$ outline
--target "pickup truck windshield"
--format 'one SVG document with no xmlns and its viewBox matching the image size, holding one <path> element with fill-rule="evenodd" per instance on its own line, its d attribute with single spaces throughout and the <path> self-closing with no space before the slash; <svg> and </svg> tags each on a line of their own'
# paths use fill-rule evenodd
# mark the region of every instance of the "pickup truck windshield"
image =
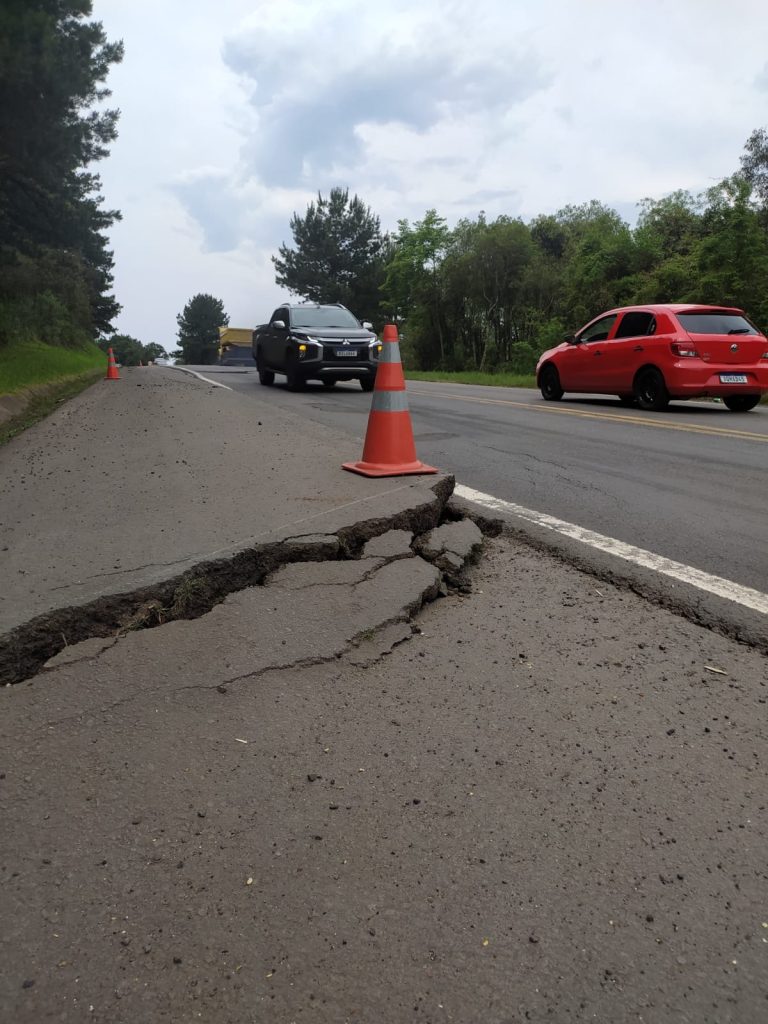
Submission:
<svg viewBox="0 0 768 1024">
<path fill-rule="evenodd" d="M 321 307 L 310 307 L 306 309 L 292 309 L 291 314 L 292 326 L 308 328 L 339 328 L 360 329 L 360 324 L 348 310 L 334 307 Z"/>
<path fill-rule="evenodd" d="M 741 315 L 733 313 L 716 312 L 703 312 L 681 313 L 677 314 L 678 320 L 689 334 L 726 335 L 733 334 L 754 335 L 759 332 Z"/>
</svg>

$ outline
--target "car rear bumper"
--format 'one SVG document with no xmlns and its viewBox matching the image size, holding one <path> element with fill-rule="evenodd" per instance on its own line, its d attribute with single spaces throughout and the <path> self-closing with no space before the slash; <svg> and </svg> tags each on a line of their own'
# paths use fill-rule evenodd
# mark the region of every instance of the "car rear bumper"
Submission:
<svg viewBox="0 0 768 1024">
<path fill-rule="evenodd" d="M 726 364 L 716 364 L 682 365 L 678 364 L 665 376 L 667 388 L 672 397 L 686 398 L 705 397 L 726 397 L 739 394 L 768 394 L 768 364 L 762 365 L 737 366 Z M 740 375 L 747 379 L 743 382 L 734 383 L 720 379 L 729 375 Z"/>
</svg>

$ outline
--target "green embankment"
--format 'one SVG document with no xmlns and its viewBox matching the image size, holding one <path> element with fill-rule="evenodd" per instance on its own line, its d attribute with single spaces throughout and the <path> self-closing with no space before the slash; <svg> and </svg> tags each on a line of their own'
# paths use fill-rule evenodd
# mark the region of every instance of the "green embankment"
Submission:
<svg viewBox="0 0 768 1024">
<path fill-rule="evenodd" d="M 487 373 L 472 371 L 463 372 L 417 371 L 408 370 L 405 375 L 408 379 L 440 382 L 469 384 L 487 386 L 529 388 L 536 388 L 536 383 L 534 375 L 519 375 L 508 373 Z"/>
<path fill-rule="evenodd" d="M 0 347 L 0 445 L 47 416 L 64 401 L 73 397 L 106 373 L 106 356 L 95 344 L 88 342 L 76 348 L 49 345 L 39 341 L 15 340 Z"/>
<path fill-rule="evenodd" d="M 76 348 L 49 345 L 39 341 L 23 340 L 14 340 L 0 347 L 0 395 L 13 394 L 86 374 L 94 373 L 99 369 L 106 371 L 107 356 L 92 342 Z"/>
</svg>

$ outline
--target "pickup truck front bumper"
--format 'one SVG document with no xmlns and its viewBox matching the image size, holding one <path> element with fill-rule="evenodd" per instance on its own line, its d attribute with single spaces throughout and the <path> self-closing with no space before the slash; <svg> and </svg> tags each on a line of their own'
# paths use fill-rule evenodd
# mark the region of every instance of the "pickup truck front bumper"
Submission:
<svg viewBox="0 0 768 1024">
<path fill-rule="evenodd" d="M 306 341 L 302 342 L 296 346 L 295 368 L 304 378 L 347 380 L 374 377 L 378 366 L 378 356 L 382 345 L 377 340 L 369 344 L 344 343 L 332 340 Z"/>
</svg>

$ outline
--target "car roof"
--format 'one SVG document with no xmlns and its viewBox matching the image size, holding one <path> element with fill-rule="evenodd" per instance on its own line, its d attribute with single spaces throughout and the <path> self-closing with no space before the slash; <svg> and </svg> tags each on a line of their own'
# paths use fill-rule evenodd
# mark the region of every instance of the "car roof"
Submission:
<svg viewBox="0 0 768 1024">
<path fill-rule="evenodd" d="M 712 311 L 743 314 L 743 310 L 736 307 L 688 303 L 669 303 L 665 304 L 653 303 L 648 304 L 619 307 L 606 311 L 606 314 L 634 311 L 671 312 L 675 314 L 690 312 L 700 312 L 704 313 Z"/>
<path fill-rule="evenodd" d="M 286 306 L 291 309 L 330 308 L 338 308 L 347 309 L 340 303 L 285 303 Z"/>
</svg>

